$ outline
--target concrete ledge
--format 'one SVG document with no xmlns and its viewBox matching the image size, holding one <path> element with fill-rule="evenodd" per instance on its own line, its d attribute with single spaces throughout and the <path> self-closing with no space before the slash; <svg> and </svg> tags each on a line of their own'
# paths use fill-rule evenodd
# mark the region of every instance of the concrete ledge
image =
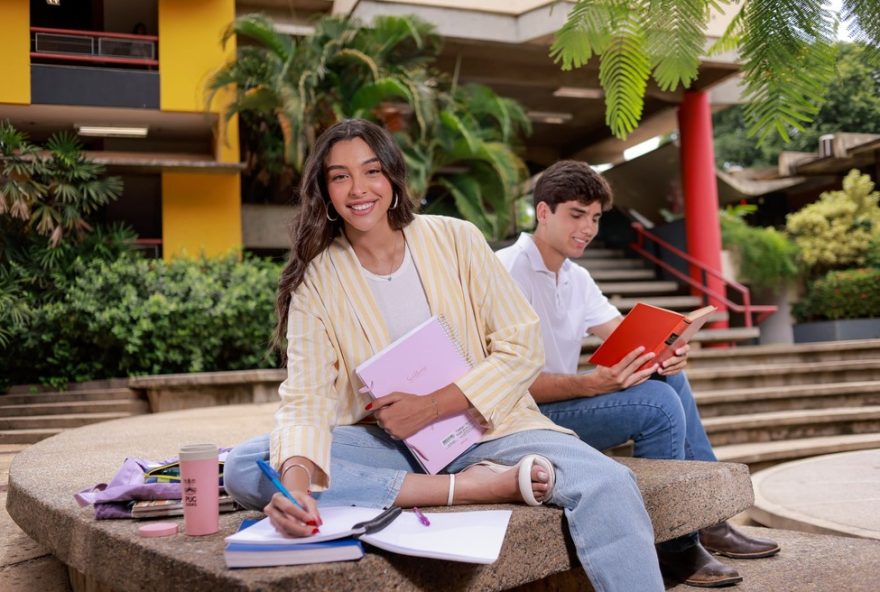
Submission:
<svg viewBox="0 0 880 592">
<path fill-rule="evenodd" d="M 270 429 L 274 404 L 226 406 L 138 416 L 75 429 L 36 444 L 16 456 L 11 466 L 7 510 L 23 530 L 72 568 L 111 590 L 191 591 L 291 589 L 504 590 L 574 568 L 578 565 L 565 530 L 562 510 L 510 505 L 514 512 L 499 561 L 489 567 L 418 559 L 371 550 L 361 562 L 239 570 L 226 570 L 222 557 L 223 537 L 234 531 L 246 513 L 221 515 L 221 531 L 214 536 L 191 538 L 184 535 L 158 539 L 141 539 L 136 534 L 137 523 L 130 521 L 94 521 L 92 508 L 80 509 L 73 500 L 74 492 L 111 478 L 126 456 L 160 458 L 175 454 L 181 444 L 205 441 L 227 446 Z M 654 521 L 658 542 L 725 519 L 752 505 L 751 483 L 745 466 L 732 464 L 622 459 L 636 472 L 646 505 Z"/>
<path fill-rule="evenodd" d="M 286 377 L 286 371 L 275 369 L 258 369 L 254 370 L 157 375 L 129 378 L 128 387 L 146 394 L 152 413 L 224 405 L 278 402 L 278 386 Z"/>
</svg>

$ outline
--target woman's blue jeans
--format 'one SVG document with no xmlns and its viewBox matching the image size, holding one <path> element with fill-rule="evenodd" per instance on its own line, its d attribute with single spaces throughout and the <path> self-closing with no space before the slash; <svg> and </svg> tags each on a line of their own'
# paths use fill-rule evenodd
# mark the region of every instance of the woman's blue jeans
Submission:
<svg viewBox="0 0 880 592">
<path fill-rule="evenodd" d="M 690 385 L 684 371 L 660 381 L 652 379 L 627 389 L 598 396 L 573 399 L 539 405 L 541 411 L 557 424 L 575 431 L 584 442 L 601 451 L 633 439 L 635 457 L 654 459 L 680 459 L 710 461 L 717 460 L 700 418 Z M 697 543 L 697 533 L 692 534 L 661 544 L 664 549 L 669 551 L 682 550 Z"/>
<path fill-rule="evenodd" d="M 600 453 L 573 436 L 547 430 L 529 430 L 475 445 L 446 468 L 448 472 L 457 472 L 483 459 L 514 466 L 525 455 L 536 453 L 547 457 L 555 466 L 557 482 L 547 503 L 563 507 L 578 557 L 597 592 L 616 591 L 662 591 L 663 586 L 653 542 L 653 529 L 634 477 L 629 469 Z M 314 494 L 320 505 L 353 505 L 384 507 L 394 504 L 407 472 L 421 472 L 403 446 L 376 426 L 338 426 L 333 432 L 331 455 L 331 485 L 328 490 Z M 275 491 L 259 470 L 255 460 L 268 458 L 268 435 L 262 435 L 233 448 L 226 461 L 224 479 L 227 491 L 244 506 L 253 509 L 263 509 Z"/>
</svg>

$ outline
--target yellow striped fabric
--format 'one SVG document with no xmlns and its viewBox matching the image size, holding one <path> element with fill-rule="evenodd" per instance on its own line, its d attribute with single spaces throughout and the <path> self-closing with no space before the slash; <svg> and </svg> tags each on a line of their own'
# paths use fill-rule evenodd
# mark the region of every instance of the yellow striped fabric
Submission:
<svg viewBox="0 0 880 592">
<path fill-rule="evenodd" d="M 527 389 L 543 367 L 543 344 L 538 317 L 474 225 L 457 219 L 435 216 L 419 216 L 403 230 L 427 297 L 432 314 L 443 315 L 475 365 L 472 370 L 456 382 L 488 426 L 483 441 L 530 429 L 549 429 L 568 433 L 541 414 Z M 362 386 L 353 369 L 391 342 L 389 332 L 349 242 L 342 236 L 311 263 L 304 280 L 293 295 L 288 322 L 288 376 L 279 389 L 283 404 L 275 414 L 276 426 L 271 435 L 270 460 L 277 467 L 290 456 L 305 456 L 321 469 L 313 477 L 313 488 L 319 492 L 329 486 L 331 431 L 335 426 L 359 423 L 367 414 L 364 408 L 371 398 L 356 391 Z"/>
</svg>

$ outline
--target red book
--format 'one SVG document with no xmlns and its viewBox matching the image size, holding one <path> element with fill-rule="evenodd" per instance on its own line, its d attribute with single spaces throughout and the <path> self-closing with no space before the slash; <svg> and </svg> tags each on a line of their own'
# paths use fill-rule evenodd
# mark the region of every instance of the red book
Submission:
<svg viewBox="0 0 880 592">
<path fill-rule="evenodd" d="M 589 363 L 608 367 L 616 365 L 620 360 L 639 346 L 645 346 L 645 353 L 653 352 L 657 355 L 642 368 L 662 362 L 674 355 L 674 351 L 686 344 L 697 332 L 717 308 L 711 305 L 698 309 L 686 315 L 647 304 L 637 303 L 617 327 L 591 356 Z"/>
</svg>

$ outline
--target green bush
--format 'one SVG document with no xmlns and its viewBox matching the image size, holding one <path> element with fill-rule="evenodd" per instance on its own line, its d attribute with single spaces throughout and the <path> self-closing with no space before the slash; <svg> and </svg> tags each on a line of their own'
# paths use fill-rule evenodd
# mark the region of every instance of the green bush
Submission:
<svg viewBox="0 0 880 592">
<path fill-rule="evenodd" d="M 786 229 L 800 249 L 800 258 L 805 270 L 814 278 L 827 271 L 862 267 L 866 265 L 866 255 L 870 245 L 880 239 L 880 209 L 878 203 L 880 192 L 874 190 L 875 186 L 868 175 L 863 175 L 854 169 L 843 179 L 843 190 L 822 192 L 819 200 L 806 206 L 797 212 L 788 215 Z"/>
<path fill-rule="evenodd" d="M 259 260 L 238 261 L 234 256 L 222 259 L 159 261 L 127 255 L 114 260 L 77 260 L 63 289 L 64 297 L 32 308 L 28 332 L 12 342 L 12 350 L 3 358 L 19 360 L 13 367 L 2 368 L 7 379 L 14 383 L 38 382 L 58 386 L 67 382 L 133 375 L 228 370 L 275 366 L 266 353 L 274 321 L 274 296 L 280 269 L 275 264 Z"/>
<path fill-rule="evenodd" d="M 797 321 L 830 320 L 865 318 L 880 318 L 880 268 L 865 268 L 829 272 L 823 277 L 812 283 L 806 296 L 792 308 Z"/>
<path fill-rule="evenodd" d="M 757 289 L 777 289 L 798 276 L 797 259 L 797 246 L 789 240 L 785 234 L 769 227 L 754 227 L 749 225 L 740 217 L 734 213 L 722 212 L 721 219 L 721 230 L 724 247 L 732 252 L 738 261 L 741 280 Z"/>
</svg>

